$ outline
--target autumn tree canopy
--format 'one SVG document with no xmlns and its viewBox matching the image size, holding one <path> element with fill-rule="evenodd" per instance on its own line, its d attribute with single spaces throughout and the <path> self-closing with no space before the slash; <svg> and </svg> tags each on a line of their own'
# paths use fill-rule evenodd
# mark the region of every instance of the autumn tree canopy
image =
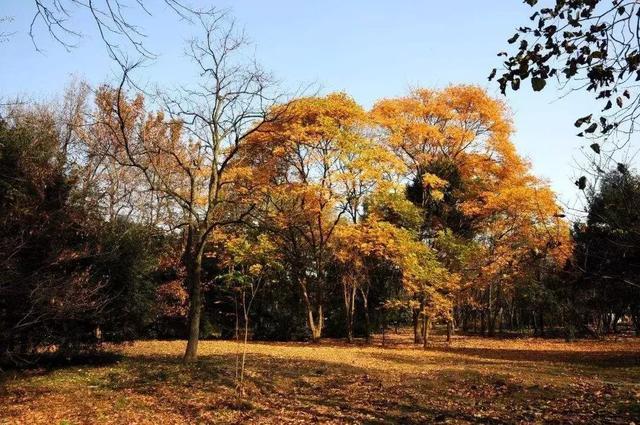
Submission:
<svg viewBox="0 0 640 425">
<path fill-rule="evenodd" d="M 544 251 L 547 255 L 550 246 L 560 265 L 570 254 L 567 226 L 556 218 L 560 210 L 549 187 L 529 173 L 529 164 L 518 155 L 511 140 L 512 127 L 504 104 L 488 96 L 482 89 L 471 86 L 452 86 L 440 91 L 421 89 L 414 90 L 406 97 L 382 100 L 375 105 L 371 113 L 380 130 L 385 146 L 397 155 L 405 165 L 404 172 L 400 177 L 408 184 L 407 197 L 422 208 L 423 219 L 421 237 L 428 245 L 438 246 L 438 239 L 450 232 L 463 240 L 479 254 L 471 263 L 456 269 L 466 272 L 465 284 L 470 291 L 492 292 L 493 285 L 508 281 L 509 274 L 518 275 L 515 265 L 523 261 L 529 251 Z M 487 305 L 489 315 L 494 314 L 490 293 Z"/>
<path fill-rule="evenodd" d="M 282 321 L 317 342 L 325 335 L 345 335 L 350 342 L 359 334 L 367 338 L 392 317 L 408 317 L 413 324 L 415 341 L 428 345 L 431 327 L 446 323 L 449 338 L 456 327 L 472 325 L 493 334 L 523 295 L 523 281 L 540 289 L 561 270 L 572 253 L 568 227 L 548 185 L 531 174 L 529 165 L 515 150 L 507 107 L 476 86 L 452 86 L 439 90 L 417 88 L 404 97 L 380 100 L 368 112 L 344 92 L 281 101 L 271 93 L 269 75 L 252 65 L 230 67 L 232 57 L 242 45 L 222 19 L 202 22 L 205 37 L 188 44 L 193 61 L 202 74 L 204 91 L 161 92 L 155 98 L 125 89 L 126 75 L 117 87 L 102 85 L 91 95 L 81 83 L 72 89 L 67 149 L 73 159 L 79 194 L 105 223 L 130 223 L 157 231 L 180 254 L 164 255 L 158 267 L 156 299 L 158 304 L 155 332 L 164 326 L 168 335 L 175 335 L 177 320 L 188 322 L 186 361 L 196 360 L 198 338 L 217 332 L 249 338 L 252 325 L 263 329 Z"/>
</svg>

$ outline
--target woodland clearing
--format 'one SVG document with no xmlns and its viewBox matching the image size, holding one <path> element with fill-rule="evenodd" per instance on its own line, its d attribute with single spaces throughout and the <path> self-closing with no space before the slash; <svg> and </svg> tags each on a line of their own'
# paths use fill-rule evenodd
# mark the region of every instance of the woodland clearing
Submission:
<svg viewBox="0 0 640 425">
<path fill-rule="evenodd" d="M 99 364 L 6 373 L 0 398 L 1 424 L 39 424 L 126 423 L 130 424 L 231 423 L 616 423 L 624 424 L 638 423 L 640 413 L 640 338 L 566 343 L 560 340 L 527 338 L 511 339 L 485 339 L 474 337 L 455 337 L 449 345 L 437 334 L 427 351 L 408 344 L 409 334 L 392 335 L 384 348 L 377 337 L 372 345 L 350 344 L 327 340 L 318 345 L 303 343 L 249 343 L 248 348 L 245 395 L 237 396 L 234 371 L 239 345 L 228 341 L 202 341 L 200 362 L 187 366 L 180 361 L 185 341 L 139 341 L 125 347 L 114 361 Z"/>
</svg>

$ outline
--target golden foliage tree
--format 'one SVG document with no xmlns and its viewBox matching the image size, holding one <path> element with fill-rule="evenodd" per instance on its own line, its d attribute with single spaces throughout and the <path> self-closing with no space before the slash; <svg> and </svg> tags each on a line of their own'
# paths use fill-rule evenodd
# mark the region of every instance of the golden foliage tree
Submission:
<svg viewBox="0 0 640 425">
<path fill-rule="evenodd" d="M 314 342 L 321 338 L 329 280 L 328 268 L 332 259 L 331 244 L 338 224 L 348 216 L 355 223 L 361 213 L 363 199 L 381 178 L 385 168 L 374 164 L 374 159 L 382 153 L 365 132 L 368 122 L 366 112 L 344 93 L 335 93 L 322 97 L 310 97 L 299 99 L 287 106 L 287 111 L 253 137 L 254 166 L 261 171 L 263 180 L 270 182 L 270 188 L 265 194 L 264 224 L 273 234 L 283 251 L 292 277 L 299 285 L 307 314 L 307 323 Z"/>
<path fill-rule="evenodd" d="M 530 252 L 544 252 L 554 258 L 559 265 L 569 252 L 567 225 L 558 219 L 559 208 L 551 191 L 546 184 L 531 174 L 529 164 L 520 157 L 510 139 L 512 128 L 505 105 L 487 95 L 484 90 L 473 86 L 451 86 L 441 90 L 415 89 L 406 97 L 382 100 L 375 105 L 371 113 L 384 144 L 402 160 L 406 167 L 405 181 L 418 187 L 414 199 L 424 210 L 423 237 L 426 243 L 438 246 L 437 240 L 442 231 L 453 230 L 456 234 L 466 237 L 467 241 L 477 252 L 476 256 L 466 256 L 469 264 L 455 268 L 466 271 L 462 288 L 472 288 L 484 298 L 484 293 L 494 291 L 494 285 L 502 285 L 521 272 Z M 495 320 L 496 310 L 490 293 L 487 298 L 490 329 Z"/>
</svg>

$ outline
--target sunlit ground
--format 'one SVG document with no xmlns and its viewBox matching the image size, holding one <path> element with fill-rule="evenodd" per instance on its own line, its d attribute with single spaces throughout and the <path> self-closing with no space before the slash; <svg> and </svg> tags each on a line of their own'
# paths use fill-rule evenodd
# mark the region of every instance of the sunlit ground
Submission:
<svg viewBox="0 0 640 425">
<path fill-rule="evenodd" d="M 245 395 L 241 397 L 236 390 L 235 372 L 238 344 L 222 341 L 202 341 L 200 347 L 200 362 L 193 366 L 182 365 L 179 358 L 186 344 L 182 341 L 142 341 L 126 347 L 118 361 L 101 365 L 6 373 L 0 398 L 0 423 L 51 424 L 121 423 L 128 424 L 202 423 L 496 423 L 640 423 L 640 338 L 622 338 L 617 340 L 565 342 L 560 340 L 521 339 L 494 340 L 471 337 L 456 337 L 449 346 L 437 335 L 428 350 L 411 347 L 409 335 L 392 335 L 389 347 L 381 347 L 379 337 L 369 346 L 327 341 L 320 345 L 297 343 L 255 343 L 248 346 Z"/>
</svg>

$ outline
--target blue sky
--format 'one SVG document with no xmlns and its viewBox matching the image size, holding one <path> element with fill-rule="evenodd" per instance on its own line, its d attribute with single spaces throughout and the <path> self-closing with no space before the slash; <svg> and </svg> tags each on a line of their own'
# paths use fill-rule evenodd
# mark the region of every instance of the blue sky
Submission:
<svg viewBox="0 0 640 425">
<path fill-rule="evenodd" d="M 501 97 L 495 84 L 486 81 L 490 70 L 501 63 L 495 53 L 506 48 L 506 42 L 516 27 L 527 23 L 530 9 L 519 0 L 460 0 L 456 2 L 403 0 L 389 1 L 376 0 L 278 1 L 239 0 L 234 1 L 190 0 L 193 5 L 229 8 L 254 44 L 258 60 L 288 87 L 314 82 L 324 92 L 340 90 L 347 92 L 365 107 L 370 107 L 377 99 L 405 94 L 412 86 L 443 87 L 449 84 L 468 83 L 480 85 L 497 97 Z M 111 63 L 86 14 L 81 12 L 70 22 L 85 33 L 71 53 L 51 41 L 43 28 L 36 32 L 39 46 L 45 53 L 36 52 L 27 33 L 34 11 L 33 0 L 0 0 L 0 15 L 13 17 L 14 21 L 4 27 L 16 32 L 9 42 L 0 44 L 0 97 L 27 96 L 34 98 L 50 98 L 60 93 L 73 74 L 94 84 L 113 80 L 116 67 Z M 533 93 L 528 86 L 516 93 L 509 93 L 506 100 L 511 109 L 516 130 L 513 140 L 519 152 L 532 162 L 534 172 L 549 181 L 563 203 L 573 205 L 579 193 L 573 184 L 576 175 L 575 160 L 582 160 L 580 149 L 584 142 L 575 136 L 574 119 L 589 113 L 592 103 L 583 93 L 562 97 L 552 84 L 543 93 Z M 154 14 L 150 18 L 131 10 L 131 18 L 145 28 L 148 49 L 160 54 L 156 61 L 145 68 L 142 77 L 150 83 L 175 84 L 192 77 L 183 51 L 184 40 L 198 33 L 195 28 L 181 22 L 158 0 L 149 0 Z"/>
</svg>

